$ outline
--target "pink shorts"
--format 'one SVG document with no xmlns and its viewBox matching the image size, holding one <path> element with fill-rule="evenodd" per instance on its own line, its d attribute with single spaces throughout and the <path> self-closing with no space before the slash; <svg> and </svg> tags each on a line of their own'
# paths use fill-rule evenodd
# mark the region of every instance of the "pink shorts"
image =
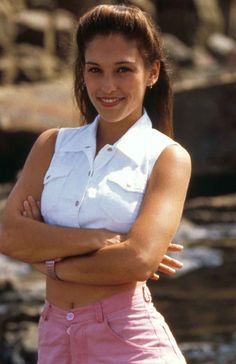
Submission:
<svg viewBox="0 0 236 364">
<path fill-rule="evenodd" d="M 38 364 L 129 364 L 187 364 L 179 349 L 171 332 L 163 317 L 153 306 L 149 289 L 144 285 L 132 290 L 125 291 L 91 305 L 67 311 L 61 309 L 46 302 L 39 323 L 39 337 Z"/>
</svg>

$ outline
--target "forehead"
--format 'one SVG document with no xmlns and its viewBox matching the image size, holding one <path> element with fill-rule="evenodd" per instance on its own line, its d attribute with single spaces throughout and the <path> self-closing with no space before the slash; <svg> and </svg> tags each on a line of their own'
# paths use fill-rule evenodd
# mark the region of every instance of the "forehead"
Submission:
<svg viewBox="0 0 236 364">
<path fill-rule="evenodd" d="M 120 34 L 111 34 L 109 35 L 98 35 L 93 38 L 87 45 L 85 52 L 85 61 L 92 61 L 97 62 L 107 60 L 105 61 L 114 62 L 125 60 L 129 61 L 138 61 L 142 58 L 140 53 L 138 49 L 137 42 L 134 40 L 129 40 L 124 36 Z"/>
</svg>

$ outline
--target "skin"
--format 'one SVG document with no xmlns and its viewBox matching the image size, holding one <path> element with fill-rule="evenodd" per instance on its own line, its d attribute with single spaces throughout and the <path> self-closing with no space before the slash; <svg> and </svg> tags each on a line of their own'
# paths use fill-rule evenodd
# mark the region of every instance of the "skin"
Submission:
<svg viewBox="0 0 236 364">
<path fill-rule="evenodd" d="M 23 207 L 24 209 L 22 214 L 26 217 L 38 221 L 43 221 L 43 218 L 41 214 L 40 207 L 40 201 L 35 201 L 32 196 L 28 196 L 28 197 L 23 203 Z M 176 272 L 176 268 L 182 268 L 183 266 L 182 262 L 179 261 L 166 255 L 165 254 L 158 268 L 158 271 L 162 272 L 168 275 L 174 275 Z M 170 243 L 168 247 L 168 252 L 181 252 L 183 249 L 183 245 Z M 45 263 L 44 262 L 40 263 L 36 263 L 32 264 L 36 269 L 45 274 L 46 274 L 46 270 Z M 148 278 L 153 280 L 157 280 L 161 277 L 155 273 Z"/>
<path fill-rule="evenodd" d="M 179 224 L 191 172 L 191 164 L 189 155 L 185 149 L 178 145 L 171 145 L 162 152 L 153 169 L 147 188 L 139 216 L 127 235 L 96 229 L 67 228 L 47 225 L 41 220 L 39 207 L 36 201 L 40 200 L 43 187 L 43 179 L 53 154 L 58 130 L 49 130 L 41 135 L 36 142 L 27 160 L 20 178 L 10 196 L 6 206 L 0 238 L 0 248 L 2 253 L 34 264 L 39 271 L 46 273 L 43 261 L 59 257 L 63 258 L 56 266 L 56 271 L 60 280 L 54 280 L 48 277 L 46 295 L 49 302 L 66 309 L 92 303 L 128 288 L 132 288 L 151 277 L 156 278 L 154 274 L 159 269 L 170 274 L 182 265 L 179 262 L 165 255 L 169 245 L 174 252 L 180 249 L 170 245 Z M 84 74 L 87 90 L 93 104 L 101 116 L 97 136 L 97 153 L 106 144 L 111 144 L 118 140 L 142 114 L 144 96 L 147 86 L 158 81 L 159 69 L 159 61 L 154 62 L 151 68 L 146 67 L 135 43 L 128 41 L 121 35 L 97 36 L 88 44 L 85 55 L 86 64 Z"/>
</svg>

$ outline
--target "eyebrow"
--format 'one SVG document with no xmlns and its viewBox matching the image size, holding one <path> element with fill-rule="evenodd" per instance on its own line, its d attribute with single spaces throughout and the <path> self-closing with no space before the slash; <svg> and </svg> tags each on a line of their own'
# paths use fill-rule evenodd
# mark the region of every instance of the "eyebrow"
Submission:
<svg viewBox="0 0 236 364">
<path fill-rule="evenodd" d="M 119 61 L 114 64 L 120 65 L 118 64 L 134 64 L 137 62 L 133 61 L 125 60 L 123 61 Z M 99 66 L 99 64 L 95 62 L 90 61 L 86 61 L 85 64 L 88 65 L 94 65 Z"/>
</svg>

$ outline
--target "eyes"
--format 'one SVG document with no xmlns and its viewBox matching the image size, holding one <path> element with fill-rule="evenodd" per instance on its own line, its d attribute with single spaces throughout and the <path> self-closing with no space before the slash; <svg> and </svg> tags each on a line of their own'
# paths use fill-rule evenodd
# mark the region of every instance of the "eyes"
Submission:
<svg viewBox="0 0 236 364">
<path fill-rule="evenodd" d="M 87 68 L 87 72 L 95 74 L 103 73 L 103 70 L 100 68 L 95 66 L 91 66 Z M 122 66 L 123 67 L 119 67 L 114 71 L 119 74 L 125 73 L 132 72 L 132 69 L 128 67 Z"/>
</svg>

